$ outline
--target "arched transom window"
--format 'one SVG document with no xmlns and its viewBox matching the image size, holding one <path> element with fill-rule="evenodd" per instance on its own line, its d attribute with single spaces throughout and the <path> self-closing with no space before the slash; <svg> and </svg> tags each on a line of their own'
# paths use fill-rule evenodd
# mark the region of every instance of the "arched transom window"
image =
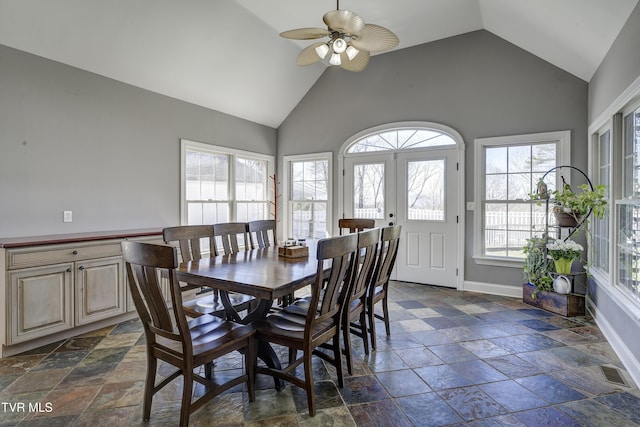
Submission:
<svg viewBox="0 0 640 427">
<path fill-rule="evenodd" d="M 455 140 L 449 135 L 438 130 L 432 129 L 406 129 L 400 129 L 388 130 L 368 135 L 356 141 L 350 145 L 346 151 L 347 154 L 351 154 L 367 152 L 388 151 L 392 151 L 418 148 L 449 147 L 454 147 L 457 145 Z"/>
</svg>

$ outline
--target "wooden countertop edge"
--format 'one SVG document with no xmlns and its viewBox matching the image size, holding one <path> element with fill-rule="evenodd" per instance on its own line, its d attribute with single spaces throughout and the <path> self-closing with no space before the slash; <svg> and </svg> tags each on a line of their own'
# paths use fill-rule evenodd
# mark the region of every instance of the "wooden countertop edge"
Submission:
<svg viewBox="0 0 640 427">
<path fill-rule="evenodd" d="M 53 235 L 7 238 L 0 238 L 0 247 L 5 249 L 45 245 L 86 242 L 93 241 L 130 238 L 135 237 L 162 236 L 162 229 L 144 229 L 122 230 L 95 232 L 89 232 Z"/>
</svg>

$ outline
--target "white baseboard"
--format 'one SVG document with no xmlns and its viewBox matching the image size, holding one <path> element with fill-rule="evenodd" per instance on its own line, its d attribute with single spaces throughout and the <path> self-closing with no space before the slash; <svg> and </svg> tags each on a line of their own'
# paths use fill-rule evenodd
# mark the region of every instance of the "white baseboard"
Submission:
<svg viewBox="0 0 640 427">
<path fill-rule="evenodd" d="M 587 307 L 592 313 L 597 325 L 623 364 L 625 368 L 637 386 L 640 387 L 640 360 L 632 353 L 619 336 L 615 330 L 609 323 L 604 315 L 600 312 L 595 304 L 587 297 Z"/>
<path fill-rule="evenodd" d="M 461 290 L 475 292 L 497 295 L 518 298 L 522 298 L 522 285 L 517 286 L 478 282 L 468 281 L 464 281 Z"/>
</svg>

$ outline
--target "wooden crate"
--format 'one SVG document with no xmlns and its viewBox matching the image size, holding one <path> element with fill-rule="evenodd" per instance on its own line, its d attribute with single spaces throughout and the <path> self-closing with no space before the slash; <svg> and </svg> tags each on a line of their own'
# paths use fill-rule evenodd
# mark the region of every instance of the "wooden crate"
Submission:
<svg viewBox="0 0 640 427">
<path fill-rule="evenodd" d="M 299 258 L 308 257 L 309 252 L 307 246 L 288 246 L 284 247 L 278 247 L 279 255 L 286 258 Z"/>
<path fill-rule="evenodd" d="M 533 285 L 527 283 L 523 285 L 523 302 L 536 307 L 567 317 L 580 316 L 585 314 L 585 296 L 577 294 L 559 294 L 555 292 L 540 291 Z M 537 291 L 535 299 L 532 295 L 534 291 Z"/>
</svg>

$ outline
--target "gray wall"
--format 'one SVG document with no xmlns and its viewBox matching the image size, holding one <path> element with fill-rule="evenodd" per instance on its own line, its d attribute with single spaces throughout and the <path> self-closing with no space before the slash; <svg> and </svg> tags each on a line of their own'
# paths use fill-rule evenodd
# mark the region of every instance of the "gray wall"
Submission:
<svg viewBox="0 0 640 427">
<path fill-rule="evenodd" d="M 589 124 L 596 120 L 615 100 L 624 90 L 640 76 L 640 3 L 638 3 L 631 15 L 589 83 L 589 97 L 588 110 Z"/>
<path fill-rule="evenodd" d="M 184 138 L 272 155 L 276 155 L 276 130 L 271 128 L 157 94 L 0 45 L 0 237 L 27 236 L 76 232 L 156 227 L 179 224 L 180 138 Z M 73 210 L 73 223 L 63 223 L 63 210 Z"/>
<path fill-rule="evenodd" d="M 603 112 L 609 108 L 628 86 L 640 77 L 640 2 L 634 10 L 589 84 L 589 120 L 596 120 Z M 589 296 L 592 302 L 596 307 L 600 316 L 597 320 L 603 320 L 615 330 L 619 339 L 618 343 L 627 347 L 629 354 L 635 357 L 636 369 L 640 369 L 640 341 L 638 337 L 640 330 L 640 320 L 637 316 L 625 309 L 613 294 L 607 291 L 611 284 L 600 285 L 591 279 L 589 289 Z"/>
<path fill-rule="evenodd" d="M 350 73 L 337 68 L 329 68 L 278 129 L 278 156 L 327 151 L 333 151 L 336 166 L 339 148 L 349 137 L 367 128 L 396 121 L 421 120 L 445 124 L 459 131 L 466 142 L 466 201 L 473 201 L 473 142 L 475 138 L 565 130 L 572 130 L 573 165 L 582 168 L 587 166 L 587 83 L 492 34 L 482 30 L 373 57 L 368 67 L 362 73 Z M 473 212 L 466 211 L 465 250 L 465 280 L 521 286 L 522 274 L 521 268 L 499 268 L 477 265 L 472 258 L 473 248 Z M 333 195 L 338 195 L 336 178 Z M 334 218 L 338 218 L 336 199 Z"/>
</svg>

